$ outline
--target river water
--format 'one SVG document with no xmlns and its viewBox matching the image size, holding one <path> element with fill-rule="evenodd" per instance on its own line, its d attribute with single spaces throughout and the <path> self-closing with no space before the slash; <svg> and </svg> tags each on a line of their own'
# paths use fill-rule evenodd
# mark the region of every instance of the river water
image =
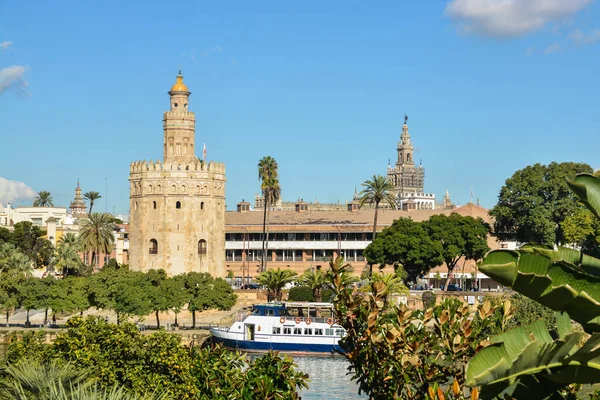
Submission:
<svg viewBox="0 0 600 400">
<path fill-rule="evenodd" d="M 311 356 L 293 357 L 298 369 L 310 376 L 309 388 L 301 392 L 302 399 L 324 399 L 339 400 L 346 399 L 350 400 L 361 399 L 366 399 L 367 395 L 358 396 L 358 385 L 350 379 L 350 375 L 347 374 L 348 362 L 343 356 L 325 356 L 321 357 Z"/>
</svg>

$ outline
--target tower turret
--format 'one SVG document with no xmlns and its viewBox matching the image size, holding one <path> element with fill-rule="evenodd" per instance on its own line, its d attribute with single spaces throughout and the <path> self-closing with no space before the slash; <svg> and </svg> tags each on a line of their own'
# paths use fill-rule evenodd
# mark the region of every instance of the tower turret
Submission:
<svg viewBox="0 0 600 400">
<path fill-rule="evenodd" d="M 191 163 L 197 161 L 194 150 L 195 134 L 195 117 L 194 113 L 188 111 L 188 105 L 189 97 L 191 93 L 183 82 L 183 77 L 180 70 L 176 78 L 176 82 L 168 93 L 170 96 L 170 110 L 164 113 L 163 119 L 164 135 L 164 162 L 183 163 Z"/>
</svg>

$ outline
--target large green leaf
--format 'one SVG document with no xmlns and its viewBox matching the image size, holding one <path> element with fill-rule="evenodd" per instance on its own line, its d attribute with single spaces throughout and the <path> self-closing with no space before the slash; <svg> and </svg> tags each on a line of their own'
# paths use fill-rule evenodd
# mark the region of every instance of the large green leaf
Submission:
<svg viewBox="0 0 600 400">
<path fill-rule="evenodd" d="M 573 191 L 579 198 L 596 216 L 600 217 L 600 179 L 590 174 L 580 174 L 571 181 L 567 183 Z"/>
<path fill-rule="evenodd" d="M 519 327 L 492 338 L 489 346 L 479 351 L 468 363 L 466 371 L 466 384 L 470 386 L 482 386 L 481 399 L 491 399 L 503 394 L 519 392 L 519 398 L 536 399 L 549 398 L 549 394 L 571 383 L 588 383 L 600 381 L 600 334 L 594 334 L 582 348 L 578 349 L 577 344 L 584 334 L 580 332 L 566 333 L 564 337 L 553 341 L 541 320 L 527 327 Z M 544 382 L 545 389 L 535 382 Z"/>
<path fill-rule="evenodd" d="M 587 332 L 593 332 L 600 331 L 600 260 L 587 256 L 583 257 L 580 253 L 574 250 L 562 248 L 556 250 L 528 245 L 517 251 L 494 251 L 488 254 L 481 265 L 480 270 L 501 284 L 508 286 L 528 297 L 554 310 L 567 312 L 572 319 L 580 323 Z"/>
</svg>

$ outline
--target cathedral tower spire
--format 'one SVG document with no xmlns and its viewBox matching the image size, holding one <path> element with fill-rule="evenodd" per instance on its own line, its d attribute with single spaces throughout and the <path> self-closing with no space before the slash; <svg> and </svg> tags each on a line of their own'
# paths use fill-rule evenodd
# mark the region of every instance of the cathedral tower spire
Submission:
<svg viewBox="0 0 600 400">
<path fill-rule="evenodd" d="M 183 77 L 180 70 L 176 78 L 176 83 L 173 85 L 168 93 L 170 96 L 170 110 L 165 112 L 163 116 L 164 138 L 164 162 L 171 162 L 178 163 L 180 162 L 189 163 L 198 161 L 194 153 L 195 131 L 195 116 L 193 112 L 188 111 L 188 105 L 189 97 L 191 93 L 183 82 Z"/>
</svg>

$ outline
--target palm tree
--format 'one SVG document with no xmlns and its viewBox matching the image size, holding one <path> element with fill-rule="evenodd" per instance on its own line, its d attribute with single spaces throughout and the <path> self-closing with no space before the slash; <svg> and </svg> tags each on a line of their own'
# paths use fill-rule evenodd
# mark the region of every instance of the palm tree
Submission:
<svg viewBox="0 0 600 400">
<path fill-rule="evenodd" d="M 278 180 L 278 165 L 275 159 L 269 156 L 267 156 L 258 161 L 258 178 L 261 182 L 261 189 L 264 201 L 263 224 L 262 252 L 261 263 L 261 270 L 262 272 L 266 271 L 266 265 L 267 259 L 266 254 L 267 250 L 266 245 L 266 233 L 267 213 L 269 201 L 276 197 L 274 193 L 273 193 L 277 187 L 277 199 L 279 196 L 280 192 Z"/>
<path fill-rule="evenodd" d="M 268 301 L 272 301 L 274 299 L 278 301 L 282 301 L 282 290 L 285 286 L 285 285 L 294 281 L 297 274 L 294 272 L 286 269 L 282 271 L 279 267 L 277 270 L 268 270 L 261 273 L 256 277 L 258 283 L 267 287 L 268 293 Z"/>
<path fill-rule="evenodd" d="M 63 278 L 72 273 L 80 274 L 82 269 L 83 264 L 79 255 L 82 249 L 79 239 L 74 233 L 66 233 L 59 239 L 56 251 L 56 256 L 53 261 L 52 266 L 56 269 L 61 271 Z"/>
<path fill-rule="evenodd" d="M 394 187 L 388 179 L 380 175 L 375 175 L 369 180 L 365 181 L 361 186 L 366 187 L 359 193 L 360 199 L 360 208 L 366 203 L 375 204 L 375 209 L 373 227 L 373 240 L 375 239 L 376 235 L 378 212 L 379 204 L 383 201 L 389 204 L 391 207 L 396 208 L 396 199 L 392 191 Z"/>
<path fill-rule="evenodd" d="M 33 205 L 35 207 L 53 207 L 53 199 L 50 192 L 46 191 L 40 191 L 35 199 Z"/>
<path fill-rule="evenodd" d="M 265 199 L 266 199 L 265 203 L 272 205 L 276 204 L 280 197 L 281 193 L 281 189 L 277 178 L 272 178 L 264 183 L 263 191 Z M 267 207 L 266 230 L 265 251 L 268 255 L 269 233 L 270 229 L 269 218 L 269 210 Z M 264 267 L 266 271 L 267 267 L 268 257 L 265 258 Z"/>
<path fill-rule="evenodd" d="M 92 212 L 93 206 L 96 200 L 100 199 L 102 197 L 99 192 L 93 191 L 89 191 L 84 194 L 84 198 L 88 200 L 89 200 L 90 204 L 89 209 L 89 214 L 93 213 Z"/>
<path fill-rule="evenodd" d="M 370 292 L 375 292 L 375 287 L 383 300 L 383 304 L 384 308 L 387 308 L 389 296 L 396 293 L 408 293 L 409 291 L 407 287 L 403 283 L 401 278 L 396 273 L 377 273 L 372 275 L 371 285 L 363 287 L 363 291 Z"/>
<path fill-rule="evenodd" d="M 92 251 L 92 264 L 96 260 L 95 267 L 99 268 L 99 254 L 109 254 L 112 250 L 114 243 L 114 237 L 113 233 L 114 223 L 114 219 L 109 213 L 93 213 L 88 215 L 88 218 L 82 221 L 80 229 L 80 239 L 82 247 L 85 252 Z"/>
<path fill-rule="evenodd" d="M 314 300 L 318 302 L 322 302 L 322 291 L 326 284 L 326 274 L 322 271 L 318 269 L 314 271 L 308 268 L 300 278 L 300 282 L 304 285 L 310 287 L 313 293 Z"/>
</svg>

